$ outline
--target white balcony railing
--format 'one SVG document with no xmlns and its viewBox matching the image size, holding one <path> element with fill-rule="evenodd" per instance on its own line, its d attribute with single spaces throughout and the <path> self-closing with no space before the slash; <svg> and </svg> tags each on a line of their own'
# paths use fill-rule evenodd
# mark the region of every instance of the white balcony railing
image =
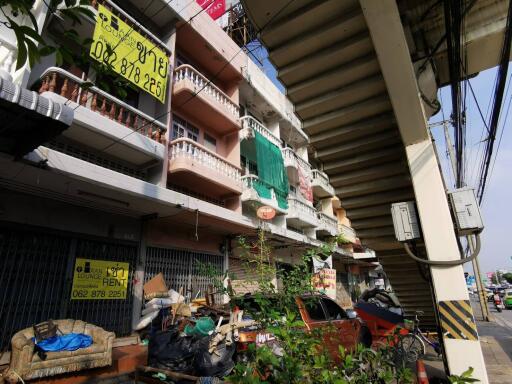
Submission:
<svg viewBox="0 0 512 384">
<path fill-rule="evenodd" d="M 292 149 L 288 147 L 286 148 L 282 148 L 282 153 L 284 161 L 285 167 L 292 167 L 297 169 L 300 167 L 305 174 L 309 174 L 311 170 L 310 164 L 299 156 L 298 157 L 297 153 Z"/>
<path fill-rule="evenodd" d="M 263 125 L 251 116 L 244 116 L 240 119 L 241 121 L 243 131 L 240 135 L 245 137 L 250 138 L 254 137 L 253 131 L 257 132 L 263 136 L 268 140 L 280 148 L 281 148 L 282 141 Z"/>
<path fill-rule="evenodd" d="M 14 65 L 16 61 L 17 53 L 17 48 L 13 45 L 5 41 L 0 40 L 0 70 L 12 76 L 14 72 Z"/>
<path fill-rule="evenodd" d="M 340 224 L 339 227 L 339 231 L 342 236 L 348 241 L 352 243 L 355 243 L 356 241 L 356 233 L 354 229 L 346 225 L 342 224 Z"/>
<path fill-rule="evenodd" d="M 327 175 L 323 172 L 319 170 L 315 169 L 313 169 L 312 172 L 312 180 L 322 184 L 326 184 L 327 185 L 329 184 L 329 180 Z"/>
<path fill-rule="evenodd" d="M 285 167 L 299 168 L 298 167 L 297 156 L 296 156 L 294 151 L 290 148 L 282 148 L 282 154 L 284 162 Z"/>
<path fill-rule="evenodd" d="M 169 155 L 171 160 L 180 158 L 184 158 L 190 161 L 194 161 L 220 174 L 233 180 L 236 184 L 241 186 L 242 182 L 241 174 L 241 170 L 237 167 L 231 164 L 217 154 L 204 147 L 192 140 L 185 138 L 181 138 L 170 142 L 169 149 Z"/>
<path fill-rule="evenodd" d="M 174 82 L 178 83 L 185 80 L 193 83 L 196 92 L 200 92 L 210 96 L 215 100 L 232 115 L 235 119 L 239 119 L 239 107 L 221 90 L 193 67 L 187 64 L 183 64 L 175 69 Z"/>
<path fill-rule="evenodd" d="M 330 185 L 328 176 L 323 172 L 319 170 L 315 169 L 313 169 L 311 173 L 312 179 L 312 184 L 313 186 L 317 186 L 323 189 L 331 195 L 334 195 L 334 188 Z"/>
<path fill-rule="evenodd" d="M 53 92 L 97 113 L 158 142 L 162 143 L 165 139 L 164 134 L 166 130 L 166 125 L 160 122 L 102 90 L 94 86 L 82 86 L 87 82 L 61 68 L 55 67 L 50 67 L 41 74 L 41 85 L 38 91 L 39 93 L 48 92 Z"/>
<path fill-rule="evenodd" d="M 315 208 L 294 197 L 289 197 L 287 201 L 288 201 L 288 208 L 289 216 L 308 223 L 316 225 L 318 224 L 317 212 Z"/>
<path fill-rule="evenodd" d="M 319 225 L 320 229 L 324 230 L 328 232 L 333 236 L 337 234 L 338 232 L 338 222 L 336 218 L 323 212 L 318 212 Z"/>
</svg>

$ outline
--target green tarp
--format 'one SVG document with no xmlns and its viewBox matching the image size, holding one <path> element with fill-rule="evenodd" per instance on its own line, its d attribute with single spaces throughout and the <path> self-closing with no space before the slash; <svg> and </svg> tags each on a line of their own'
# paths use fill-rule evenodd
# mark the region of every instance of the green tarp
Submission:
<svg viewBox="0 0 512 384">
<path fill-rule="evenodd" d="M 268 140 L 259 133 L 255 132 L 256 159 L 258 168 L 258 175 L 260 182 L 255 184 L 255 188 L 261 198 L 271 198 L 271 193 L 270 188 L 273 188 L 276 196 L 279 208 L 287 209 L 288 205 L 287 200 L 289 189 L 288 179 L 283 159 L 280 148 Z"/>
</svg>

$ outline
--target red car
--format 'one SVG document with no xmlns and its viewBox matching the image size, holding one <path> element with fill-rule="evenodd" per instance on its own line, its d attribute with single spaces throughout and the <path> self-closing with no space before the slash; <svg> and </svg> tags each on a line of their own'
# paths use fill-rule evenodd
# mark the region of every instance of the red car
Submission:
<svg viewBox="0 0 512 384">
<path fill-rule="evenodd" d="M 339 356 L 339 346 L 343 346 L 347 349 L 352 350 L 360 343 L 368 347 L 372 345 L 372 335 L 365 323 L 359 318 L 354 310 L 344 310 L 338 304 L 328 297 L 323 295 L 303 295 L 295 299 L 298 310 L 307 330 L 318 329 L 323 329 L 323 344 L 327 346 L 333 359 L 338 360 Z M 253 343 L 262 344 L 272 340 L 273 336 L 259 327 L 252 327 L 239 330 L 239 337 L 237 349 L 239 352 L 247 349 L 248 343 Z M 252 296 L 244 296 L 239 305 L 240 309 L 249 308 L 255 311 L 259 307 Z"/>
</svg>

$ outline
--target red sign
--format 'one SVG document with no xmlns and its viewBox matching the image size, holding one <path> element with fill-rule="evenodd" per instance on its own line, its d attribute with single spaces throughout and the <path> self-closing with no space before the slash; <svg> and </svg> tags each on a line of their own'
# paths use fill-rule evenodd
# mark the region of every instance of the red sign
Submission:
<svg viewBox="0 0 512 384">
<path fill-rule="evenodd" d="M 206 11 L 210 16 L 213 20 L 215 20 L 222 16 L 225 12 L 226 8 L 225 0 L 196 0 L 197 3 L 204 9 L 206 9 Z"/>
<path fill-rule="evenodd" d="M 257 215 L 260 219 L 265 220 L 270 220 L 274 218 L 276 213 L 275 209 L 269 206 L 261 206 L 257 211 Z"/>
</svg>

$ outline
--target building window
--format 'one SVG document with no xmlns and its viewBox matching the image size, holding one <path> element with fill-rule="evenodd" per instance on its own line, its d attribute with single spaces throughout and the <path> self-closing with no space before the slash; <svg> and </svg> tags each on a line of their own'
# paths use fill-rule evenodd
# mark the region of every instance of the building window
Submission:
<svg viewBox="0 0 512 384">
<path fill-rule="evenodd" d="M 258 168 L 256 162 L 247 159 L 245 156 L 241 155 L 241 167 L 245 170 L 245 174 L 258 175 Z"/>
<path fill-rule="evenodd" d="M 198 142 L 199 133 L 199 129 L 194 126 L 183 119 L 175 115 L 173 118 L 172 141 L 181 138 L 187 138 L 192 140 Z"/>
<path fill-rule="evenodd" d="M 218 151 L 217 150 L 216 143 L 216 139 L 209 135 L 210 134 L 205 133 L 204 136 L 204 146 L 208 149 L 214 152 Z"/>
<path fill-rule="evenodd" d="M 178 67 L 182 65 L 189 64 L 188 60 L 179 54 L 176 57 L 176 66 Z"/>
</svg>

